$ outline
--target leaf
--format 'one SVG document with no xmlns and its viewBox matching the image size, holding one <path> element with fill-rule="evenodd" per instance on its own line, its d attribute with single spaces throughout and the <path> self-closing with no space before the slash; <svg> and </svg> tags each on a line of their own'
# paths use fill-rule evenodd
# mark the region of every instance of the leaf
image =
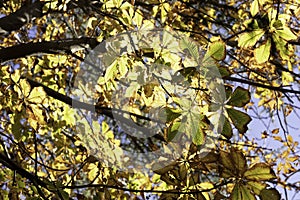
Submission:
<svg viewBox="0 0 300 200">
<path fill-rule="evenodd" d="M 246 186 L 241 183 L 236 183 L 238 184 L 235 184 L 234 188 L 230 197 L 231 200 L 256 200 L 255 196 L 251 192 Z"/>
<path fill-rule="evenodd" d="M 233 131 L 230 123 L 228 119 L 224 117 L 224 121 L 223 128 L 221 134 L 221 135 L 225 136 L 228 140 L 229 139 L 232 137 L 233 133 Z"/>
<path fill-rule="evenodd" d="M 286 43 L 288 43 L 284 40 L 280 39 L 280 38 L 277 34 L 273 34 L 272 37 L 275 43 L 276 47 L 277 51 L 278 50 L 280 55 L 282 59 L 287 60 L 289 60 L 289 52 L 287 48 L 286 47 Z"/>
<path fill-rule="evenodd" d="M 22 118 L 22 114 L 20 113 L 15 113 L 14 117 L 14 121 L 13 119 L 14 123 L 12 125 L 12 132 L 16 140 L 18 141 L 20 140 L 22 136 L 21 132 L 22 128 L 22 125 L 20 121 Z"/>
<path fill-rule="evenodd" d="M 243 174 L 246 169 L 246 161 L 245 157 L 242 152 L 234 148 L 231 148 L 230 153 L 223 151 L 220 152 L 220 159 L 225 169 L 222 172 L 222 177 L 242 177 Z"/>
<path fill-rule="evenodd" d="M 236 127 L 241 134 L 245 133 L 248 129 L 247 125 L 249 124 L 252 119 L 251 118 L 248 114 L 241 112 L 241 111 L 230 108 L 226 108 L 226 110 L 235 127 Z"/>
<path fill-rule="evenodd" d="M 246 32 L 241 34 L 238 40 L 238 46 L 244 48 L 250 47 L 254 46 L 259 39 L 264 35 L 265 31 L 261 29 L 257 30 L 255 30 L 251 32 Z"/>
<path fill-rule="evenodd" d="M 265 62 L 269 60 L 270 53 L 271 47 L 271 40 L 269 39 L 268 38 L 267 42 L 254 50 L 254 56 L 258 64 L 264 63 Z"/>
<path fill-rule="evenodd" d="M 114 77 L 117 72 L 117 63 L 116 61 L 112 63 L 106 70 L 104 77 L 105 81 L 107 81 L 114 78 Z"/>
<path fill-rule="evenodd" d="M 231 95 L 229 100 L 227 104 L 230 105 L 238 107 L 242 107 L 249 103 L 251 96 L 250 98 L 250 94 L 249 90 L 243 88 L 239 86 L 235 89 L 235 90 Z"/>
<path fill-rule="evenodd" d="M 22 92 L 25 98 L 26 97 L 30 94 L 29 93 L 31 88 L 30 85 L 26 80 L 27 79 L 21 79 L 20 82 L 20 87 Z"/>
<path fill-rule="evenodd" d="M 266 184 L 261 182 L 249 181 L 247 183 L 248 187 L 250 187 L 253 192 L 257 195 L 259 195 L 262 190 L 268 185 Z"/>
<path fill-rule="evenodd" d="M 272 189 L 264 189 L 260 192 L 259 196 L 261 200 L 271 200 L 269 199 L 275 200 L 279 200 L 281 199 L 281 195 L 280 194 L 275 188 L 270 188 Z"/>
<path fill-rule="evenodd" d="M 165 107 L 161 108 L 158 112 L 158 119 L 165 122 L 170 122 L 174 120 L 180 116 L 181 115 L 180 112 L 178 112 L 168 107 Z"/>
<path fill-rule="evenodd" d="M 225 77 L 230 75 L 230 72 L 227 67 L 221 66 L 217 69 L 219 69 L 219 72 L 222 77 Z"/>
<path fill-rule="evenodd" d="M 259 4 L 258 0 L 254 0 L 251 5 L 250 12 L 252 16 L 255 16 L 259 11 Z"/>
<path fill-rule="evenodd" d="M 265 181 L 276 178 L 276 176 L 271 167 L 264 163 L 258 163 L 256 164 L 246 171 L 244 175 L 246 179 L 250 180 L 259 181 Z"/>
<path fill-rule="evenodd" d="M 47 95 L 46 94 L 43 88 L 41 87 L 37 87 L 33 88 L 31 92 L 30 91 L 30 95 L 27 98 L 29 102 L 39 104 L 43 103 L 43 102 Z"/>
<path fill-rule="evenodd" d="M 224 42 L 222 41 L 217 41 L 210 44 L 207 54 L 217 60 L 223 60 L 225 59 L 226 51 L 226 46 Z"/>
<path fill-rule="evenodd" d="M 185 50 L 185 48 L 194 59 L 196 61 L 198 61 L 199 57 L 199 55 L 198 46 L 193 42 L 187 38 L 185 37 L 184 37 L 179 41 L 179 45 L 182 50 Z"/>
<path fill-rule="evenodd" d="M 292 40 L 296 40 L 297 38 L 297 36 L 289 29 L 291 28 L 285 27 L 284 27 L 280 29 L 275 31 L 275 34 L 282 38 L 283 39 L 287 41 Z"/>
</svg>

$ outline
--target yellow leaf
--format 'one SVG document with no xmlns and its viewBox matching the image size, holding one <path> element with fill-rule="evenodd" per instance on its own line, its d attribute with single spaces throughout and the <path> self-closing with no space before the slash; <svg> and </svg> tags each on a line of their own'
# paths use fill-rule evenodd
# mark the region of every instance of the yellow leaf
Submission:
<svg viewBox="0 0 300 200">
<path fill-rule="evenodd" d="M 29 93 L 31 88 L 30 89 L 30 85 L 25 79 L 21 79 L 20 82 L 20 87 L 22 92 L 25 98 L 26 97 L 30 94 Z"/>
<path fill-rule="evenodd" d="M 30 94 L 27 99 L 28 99 L 29 102 L 39 104 L 43 103 L 44 99 L 46 98 L 46 94 L 43 88 L 41 87 L 36 87 L 34 88 L 33 88 L 31 92 L 30 93 Z"/>
</svg>

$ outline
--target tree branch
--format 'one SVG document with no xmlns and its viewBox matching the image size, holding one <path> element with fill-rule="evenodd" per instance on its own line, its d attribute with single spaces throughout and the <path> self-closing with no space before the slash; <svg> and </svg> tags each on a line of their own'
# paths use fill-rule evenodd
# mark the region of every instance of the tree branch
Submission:
<svg viewBox="0 0 300 200">
<path fill-rule="evenodd" d="M 33 42 L 21 44 L 6 48 L 0 49 L 0 61 L 1 63 L 9 60 L 23 57 L 38 53 L 59 53 L 60 51 L 69 52 L 73 50 L 73 48 L 81 47 L 85 47 L 87 44 L 92 49 L 96 47 L 99 43 L 96 38 L 82 37 L 83 38 L 78 38 L 68 39 L 57 41 L 46 41 L 34 43 Z"/>
</svg>

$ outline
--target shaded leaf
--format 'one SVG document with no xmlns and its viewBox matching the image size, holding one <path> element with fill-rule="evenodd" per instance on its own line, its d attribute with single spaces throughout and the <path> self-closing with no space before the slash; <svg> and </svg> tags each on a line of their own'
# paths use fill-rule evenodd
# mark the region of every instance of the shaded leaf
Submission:
<svg viewBox="0 0 300 200">
<path fill-rule="evenodd" d="M 241 134 L 245 133 L 248 129 L 247 125 L 249 124 L 252 119 L 251 118 L 248 114 L 241 112 L 241 111 L 230 108 L 226 108 L 226 110 L 235 127 L 236 127 Z"/>
<path fill-rule="evenodd" d="M 243 88 L 239 86 L 238 86 L 232 94 L 227 104 L 230 105 L 238 107 L 242 107 L 249 103 L 251 97 L 250 94 L 249 90 Z"/>
<path fill-rule="evenodd" d="M 246 186 L 241 183 L 236 183 L 238 184 L 235 184 L 234 188 L 230 197 L 231 200 L 256 200 L 255 196 L 251 192 Z"/>
<path fill-rule="evenodd" d="M 225 177 L 241 177 L 246 169 L 246 161 L 245 157 L 242 152 L 234 148 L 231 148 L 230 153 L 223 151 L 220 152 L 220 158 L 221 162 L 225 169 L 222 172 L 222 176 Z"/>
<path fill-rule="evenodd" d="M 281 195 L 280 194 L 275 188 L 270 188 L 272 189 L 264 189 L 260 192 L 259 196 L 261 200 L 271 200 L 269 199 L 275 200 L 279 200 L 281 199 Z"/>
<path fill-rule="evenodd" d="M 233 131 L 231 125 L 229 121 L 226 117 L 224 117 L 224 121 L 223 128 L 221 134 L 222 135 L 226 137 L 228 139 L 230 139 L 232 137 L 233 133 Z"/>
</svg>

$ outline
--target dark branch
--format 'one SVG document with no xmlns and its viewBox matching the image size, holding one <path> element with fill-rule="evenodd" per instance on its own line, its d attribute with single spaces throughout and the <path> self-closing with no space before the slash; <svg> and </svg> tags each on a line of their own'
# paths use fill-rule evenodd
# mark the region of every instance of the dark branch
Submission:
<svg viewBox="0 0 300 200">
<path fill-rule="evenodd" d="M 28 23 L 34 18 L 38 18 L 42 16 L 47 13 L 43 13 L 43 6 L 47 3 L 45 2 L 36 1 L 30 5 L 25 5 L 20 8 L 20 9 L 13 13 L 0 19 L 0 35 L 6 35 L 10 33 L 12 31 L 17 30 L 23 26 L 24 25 Z"/>
<path fill-rule="evenodd" d="M 23 57 L 38 53 L 58 53 L 62 51 L 65 52 L 69 52 L 75 48 L 79 47 L 83 47 L 88 44 L 91 49 L 95 48 L 99 43 L 96 38 L 82 37 L 84 38 L 64 39 L 66 40 L 54 41 L 46 41 L 34 43 L 32 43 L 34 42 L 21 44 L 6 48 L 0 49 L 0 61 L 1 63 L 9 60 Z"/>
</svg>

